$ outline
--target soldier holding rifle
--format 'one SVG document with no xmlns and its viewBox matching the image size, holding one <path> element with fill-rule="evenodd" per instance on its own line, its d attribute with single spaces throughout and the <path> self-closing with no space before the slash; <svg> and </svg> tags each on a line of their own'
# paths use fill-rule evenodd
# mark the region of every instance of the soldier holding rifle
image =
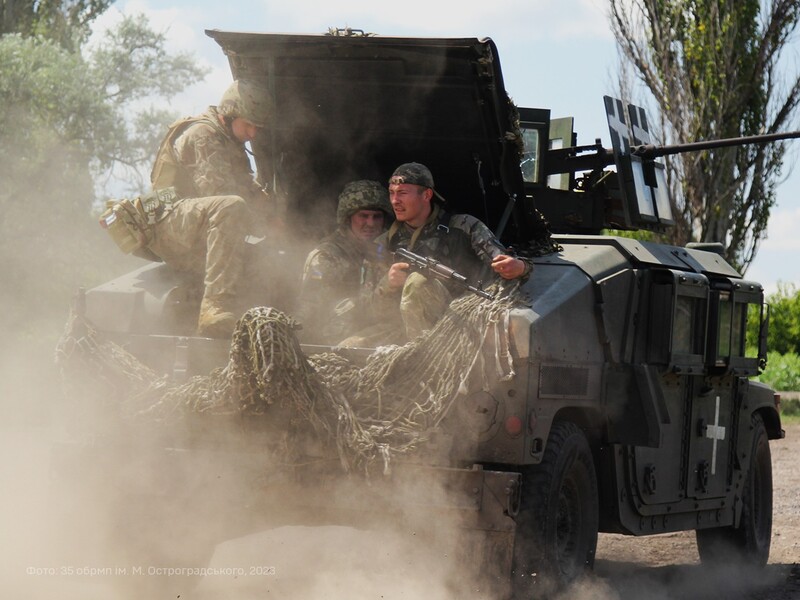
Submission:
<svg viewBox="0 0 800 600">
<path fill-rule="evenodd" d="M 533 266 L 531 260 L 510 255 L 486 225 L 469 214 L 449 214 L 443 206 L 444 200 L 435 189 L 432 174 L 426 166 L 419 163 L 406 163 L 396 169 L 389 181 L 389 195 L 396 220 L 387 232 L 375 240 L 384 251 L 395 253 L 400 247 L 444 265 L 464 276 L 471 285 L 480 289 L 481 276 L 496 274 L 507 280 L 529 277 Z M 442 315 L 451 300 L 468 290 L 458 281 L 425 275 L 425 271 L 413 271 L 410 263 L 401 259 L 393 263 L 376 287 L 375 302 L 383 306 L 386 314 L 396 314 L 398 308 L 408 339 L 412 339 L 433 326 Z"/>
</svg>

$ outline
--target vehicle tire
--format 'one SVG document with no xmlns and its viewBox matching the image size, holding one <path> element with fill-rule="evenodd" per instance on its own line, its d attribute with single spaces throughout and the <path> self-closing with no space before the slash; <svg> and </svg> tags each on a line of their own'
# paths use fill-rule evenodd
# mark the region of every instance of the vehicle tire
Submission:
<svg viewBox="0 0 800 600">
<path fill-rule="evenodd" d="M 556 422 L 551 429 L 543 459 L 540 464 L 523 473 L 520 509 L 518 515 L 513 557 L 512 588 L 514 598 L 540 598 L 555 593 L 580 577 L 593 567 L 597 543 L 599 516 L 597 481 L 592 454 L 586 437 L 578 426 L 569 422 Z"/>
<path fill-rule="evenodd" d="M 768 437 L 762 417 L 758 413 L 751 417 L 752 441 L 749 457 L 750 462 L 742 494 L 742 514 L 738 528 L 733 526 L 696 530 L 696 537 L 698 550 L 702 564 L 709 565 L 729 564 L 733 561 L 755 566 L 765 566 L 769 557 L 772 529 L 772 507 L 773 497 L 771 456 Z"/>
</svg>

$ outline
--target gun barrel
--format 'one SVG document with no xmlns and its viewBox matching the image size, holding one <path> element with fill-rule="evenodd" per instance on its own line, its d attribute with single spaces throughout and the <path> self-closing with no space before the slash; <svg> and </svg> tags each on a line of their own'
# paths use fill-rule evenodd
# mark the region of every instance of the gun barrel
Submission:
<svg viewBox="0 0 800 600">
<path fill-rule="evenodd" d="M 687 152 L 758 143 L 765 143 L 789 139 L 800 138 L 800 131 L 795 131 L 742 137 L 701 141 L 665 146 L 658 146 L 650 144 L 634 146 L 631 147 L 631 154 L 646 159 L 650 159 Z"/>
<path fill-rule="evenodd" d="M 470 291 L 484 298 L 489 300 L 493 300 L 495 298 L 491 294 L 479 287 L 469 285 L 467 288 Z"/>
</svg>

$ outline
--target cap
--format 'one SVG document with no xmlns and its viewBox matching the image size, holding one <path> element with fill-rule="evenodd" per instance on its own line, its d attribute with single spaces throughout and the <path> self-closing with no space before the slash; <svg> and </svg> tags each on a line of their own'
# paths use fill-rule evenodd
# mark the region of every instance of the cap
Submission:
<svg viewBox="0 0 800 600">
<path fill-rule="evenodd" d="M 420 163 L 414 162 L 409 163 L 405 163 L 396 168 L 389 181 L 390 184 L 413 184 L 432 189 L 435 196 L 443 202 L 446 200 L 435 190 L 433 177 L 431 172 L 428 167 Z"/>
</svg>

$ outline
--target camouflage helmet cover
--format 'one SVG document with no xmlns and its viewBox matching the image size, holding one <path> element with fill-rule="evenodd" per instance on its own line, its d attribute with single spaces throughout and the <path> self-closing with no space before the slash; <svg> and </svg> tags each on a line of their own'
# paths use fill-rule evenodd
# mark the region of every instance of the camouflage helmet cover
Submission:
<svg viewBox="0 0 800 600">
<path fill-rule="evenodd" d="M 236 80 L 224 92 L 218 106 L 218 110 L 223 116 L 233 118 L 240 117 L 246 119 L 259 127 L 265 127 L 270 118 L 272 110 L 269 92 L 267 89 L 250 82 L 242 80 Z"/>
<path fill-rule="evenodd" d="M 386 214 L 387 220 L 392 219 L 394 215 L 393 210 L 389 201 L 387 188 L 377 181 L 369 180 L 360 180 L 347 183 L 338 197 L 337 220 L 339 227 L 346 229 L 349 225 L 350 217 L 360 210 L 381 210 Z"/>
</svg>

